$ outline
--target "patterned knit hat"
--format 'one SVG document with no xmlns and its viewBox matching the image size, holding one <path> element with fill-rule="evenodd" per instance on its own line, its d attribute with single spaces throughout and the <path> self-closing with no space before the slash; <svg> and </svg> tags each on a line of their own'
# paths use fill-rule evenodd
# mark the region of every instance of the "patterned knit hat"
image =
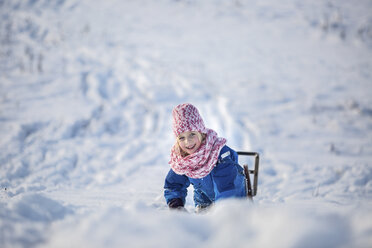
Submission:
<svg viewBox="0 0 372 248">
<path fill-rule="evenodd" d="M 178 105 L 174 108 L 172 113 L 173 119 L 173 132 L 176 137 L 177 137 L 182 133 L 188 131 L 197 131 L 201 133 L 207 133 L 207 130 L 204 124 L 203 120 L 198 111 L 196 107 L 191 104 L 187 103 L 186 103 Z"/>
</svg>

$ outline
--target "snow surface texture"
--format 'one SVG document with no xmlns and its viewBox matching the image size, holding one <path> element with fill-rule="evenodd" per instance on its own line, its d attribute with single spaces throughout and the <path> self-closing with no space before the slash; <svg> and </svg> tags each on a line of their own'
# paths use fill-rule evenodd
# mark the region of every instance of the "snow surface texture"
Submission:
<svg viewBox="0 0 372 248">
<path fill-rule="evenodd" d="M 117 0 L 103 1 L 81 0 L 2 0 L 0 7 L 0 247 L 306 247 L 372 247 L 372 57 L 372 1 L 324 1 L 302 0 L 263 1 L 243 0 L 178 0 Z M 182 102 L 191 102 L 198 107 L 207 126 L 228 139 L 228 145 L 237 150 L 259 151 L 261 158 L 258 193 L 252 206 L 247 200 L 230 200 L 219 202 L 206 214 L 193 214 L 192 192 L 187 198 L 188 213 L 168 211 L 162 196 L 163 181 L 168 169 L 169 151 L 174 141 L 171 130 L 171 109 Z"/>
</svg>

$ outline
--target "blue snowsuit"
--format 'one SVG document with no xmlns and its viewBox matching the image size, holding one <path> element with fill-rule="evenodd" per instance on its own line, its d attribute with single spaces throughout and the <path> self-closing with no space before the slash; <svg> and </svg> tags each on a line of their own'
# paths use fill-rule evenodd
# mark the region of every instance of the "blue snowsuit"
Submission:
<svg viewBox="0 0 372 248">
<path fill-rule="evenodd" d="M 164 188 L 164 194 L 167 204 L 174 198 L 181 198 L 184 205 L 187 193 L 187 189 L 191 182 L 194 188 L 194 198 L 195 206 L 205 207 L 220 199 L 232 197 L 242 197 L 246 196 L 245 180 L 243 168 L 238 163 L 238 156 L 236 152 L 227 146 L 225 145 L 221 150 L 218 159 L 217 164 L 209 174 L 203 178 L 199 179 L 195 179 L 188 177 L 185 175 L 177 175 L 171 168 L 166 177 Z"/>
</svg>

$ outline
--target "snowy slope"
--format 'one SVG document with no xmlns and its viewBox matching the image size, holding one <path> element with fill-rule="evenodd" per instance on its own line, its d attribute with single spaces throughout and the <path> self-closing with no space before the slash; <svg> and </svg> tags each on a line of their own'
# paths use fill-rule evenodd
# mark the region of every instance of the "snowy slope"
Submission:
<svg viewBox="0 0 372 248">
<path fill-rule="evenodd" d="M 372 163 L 372 1 L 311 1 L 195 0 L 124 0 L 96 1 L 80 0 L 6 0 L 0 2 L 0 247 L 372 247 Z M 188 195 L 187 208 L 191 214 L 168 211 L 162 196 L 163 181 L 168 169 L 169 151 L 174 141 L 171 130 L 171 109 L 181 102 L 191 102 L 199 108 L 206 124 L 228 140 L 228 145 L 237 150 L 259 151 L 261 158 L 258 193 L 254 205 L 244 200 L 230 200 L 217 203 L 210 212 L 201 215 L 193 214 L 192 190 Z"/>
</svg>

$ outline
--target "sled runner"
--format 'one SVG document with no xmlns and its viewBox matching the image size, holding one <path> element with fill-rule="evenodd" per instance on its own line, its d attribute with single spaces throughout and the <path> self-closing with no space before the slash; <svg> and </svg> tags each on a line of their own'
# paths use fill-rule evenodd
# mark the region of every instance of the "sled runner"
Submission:
<svg viewBox="0 0 372 248">
<path fill-rule="evenodd" d="M 249 170 L 247 163 L 243 165 L 245 177 L 246 179 L 246 184 L 247 196 L 250 200 L 254 200 L 252 199 L 257 193 L 258 176 L 259 162 L 259 154 L 255 152 L 237 151 L 238 156 L 253 156 L 254 158 L 254 168 L 253 170 Z M 253 189 L 252 186 L 251 179 L 249 174 L 253 174 Z"/>
</svg>

